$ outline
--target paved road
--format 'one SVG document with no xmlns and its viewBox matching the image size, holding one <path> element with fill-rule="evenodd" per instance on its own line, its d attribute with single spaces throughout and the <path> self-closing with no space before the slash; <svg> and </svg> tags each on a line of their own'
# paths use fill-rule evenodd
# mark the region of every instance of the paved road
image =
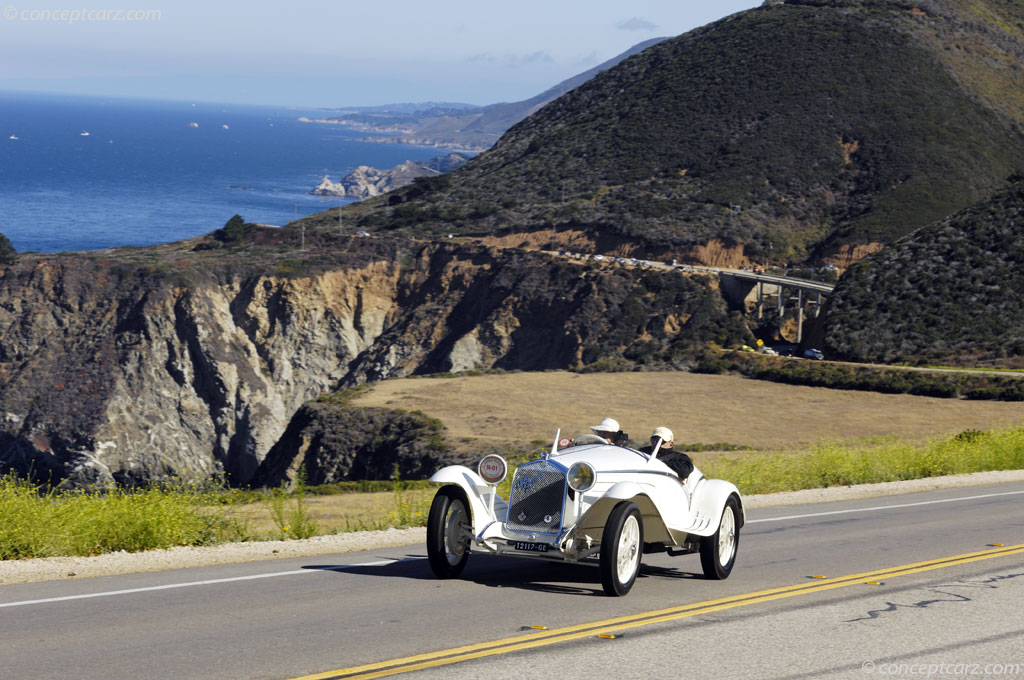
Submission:
<svg viewBox="0 0 1024 680">
<path fill-rule="evenodd" d="M 702 580 L 697 557 L 646 556 L 642 576 L 627 598 L 603 597 L 596 569 L 474 555 L 463 580 L 441 582 L 431 577 L 420 547 L 114 577 L 0 587 L 0 678 L 288 678 L 524 635 L 540 635 L 566 627 L 756 593 L 731 609 L 698 608 L 697 614 L 637 627 L 604 626 L 616 639 L 588 635 L 548 646 L 413 673 L 405 677 L 549 676 L 589 668 L 588 677 L 814 677 L 822 675 L 861 677 L 864 661 L 884 664 L 903 659 L 1024 664 L 1023 561 L 1020 553 L 882 579 L 883 585 L 841 584 L 812 576 L 837 577 L 986 550 L 990 544 L 1024 545 L 1024 484 L 1014 483 L 865 500 L 753 510 L 741 537 L 738 567 L 724 583 Z M 763 590 L 809 586 L 824 588 L 764 599 Z"/>
</svg>

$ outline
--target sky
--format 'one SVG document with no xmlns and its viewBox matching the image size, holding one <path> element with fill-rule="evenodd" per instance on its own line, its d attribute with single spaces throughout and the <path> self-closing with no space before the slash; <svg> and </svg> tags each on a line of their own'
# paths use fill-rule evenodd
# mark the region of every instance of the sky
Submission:
<svg viewBox="0 0 1024 680">
<path fill-rule="evenodd" d="M 0 90 L 9 90 L 304 107 L 366 106 L 402 102 L 441 101 L 483 104 L 526 99 L 649 38 L 677 35 L 725 16 L 760 5 L 762 0 L 520 0 L 516 4 L 473 0 L 354 2 L 350 0 L 299 0 L 294 2 L 183 0 L 111 0 L 44 1 L 0 0 Z"/>
</svg>

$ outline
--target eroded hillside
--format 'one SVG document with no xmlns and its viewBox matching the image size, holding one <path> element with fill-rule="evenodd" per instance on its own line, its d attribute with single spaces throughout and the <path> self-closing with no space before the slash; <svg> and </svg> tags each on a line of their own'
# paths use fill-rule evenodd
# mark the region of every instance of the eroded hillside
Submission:
<svg viewBox="0 0 1024 680">
<path fill-rule="evenodd" d="M 674 274 L 585 266 L 537 253 L 374 238 L 320 237 L 298 250 L 294 230 L 251 230 L 247 243 L 227 250 L 193 251 L 191 242 L 105 255 L 23 257 L 0 277 L 0 415 L 0 466 L 77 484 L 111 481 L 136 482 L 167 475 L 200 478 L 225 471 L 233 484 L 246 484 L 304 402 L 339 387 L 393 376 L 484 368 L 539 370 L 608 362 L 669 362 L 708 340 L 742 341 L 746 332 L 742 319 L 730 313 L 709 280 L 690 279 Z"/>
</svg>

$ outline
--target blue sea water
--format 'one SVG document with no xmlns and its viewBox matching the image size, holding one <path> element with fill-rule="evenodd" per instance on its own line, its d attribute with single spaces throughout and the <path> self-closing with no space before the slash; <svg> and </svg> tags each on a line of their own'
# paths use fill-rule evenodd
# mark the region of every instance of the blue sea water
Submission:
<svg viewBox="0 0 1024 680">
<path fill-rule="evenodd" d="M 18 251 L 52 252 L 162 243 L 206 233 L 220 227 L 235 213 L 249 221 L 279 225 L 351 200 L 309 195 L 325 173 L 335 180 L 360 165 L 388 168 L 407 160 L 426 160 L 439 154 L 436 150 L 359 141 L 366 134 L 346 130 L 340 126 L 299 122 L 298 117 L 323 118 L 323 111 L 197 103 L 77 97 L 0 92 L 0 230 Z"/>
</svg>

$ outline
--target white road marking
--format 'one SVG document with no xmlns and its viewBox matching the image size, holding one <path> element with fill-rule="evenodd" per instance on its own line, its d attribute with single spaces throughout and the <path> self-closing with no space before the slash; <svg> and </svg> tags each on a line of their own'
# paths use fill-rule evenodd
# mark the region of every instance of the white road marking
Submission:
<svg viewBox="0 0 1024 680">
<path fill-rule="evenodd" d="M 426 558 L 403 558 L 328 567 L 309 568 L 269 573 L 218 579 L 169 584 L 147 587 L 40 599 L 5 603 L 0 603 L 0 608 L 21 606 L 127 594 L 215 584 L 234 582 L 292 575 L 315 573 L 323 571 L 341 571 L 364 567 L 383 566 Z"/>
<path fill-rule="evenodd" d="M 1024 494 L 1024 490 L 1004 492 L 964 497 L 901 504 L 897 504 L 833 511 L 757 519 L 747 520 L 746 524 L 808 518 L 842 514 L 867 512 L 919 506 L 972 500 L 1011 495 Z"/>
</svg>

